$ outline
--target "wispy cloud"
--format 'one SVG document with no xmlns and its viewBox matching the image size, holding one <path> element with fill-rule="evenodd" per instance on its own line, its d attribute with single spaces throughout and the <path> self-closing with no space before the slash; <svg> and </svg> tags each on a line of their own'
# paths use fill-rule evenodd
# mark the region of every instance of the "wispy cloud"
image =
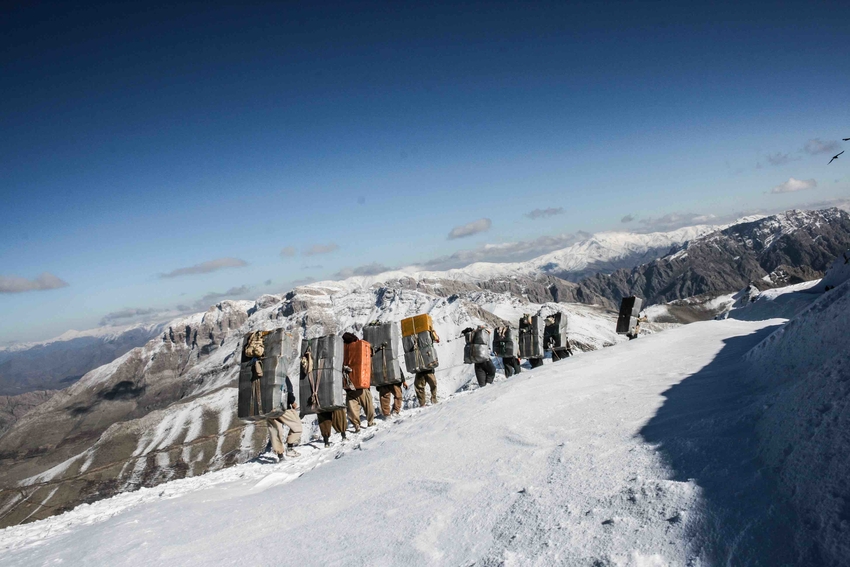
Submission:
<svg viewBox="0 0 850 567">
<path fill-rule="evenodd" d="M 298 279 L 291 281 L 292 285 L 296 287 L 309 284 L 310 283 L 312 283 L 316 281 L 316 279 L 312 277 L 307 277 L 305 278 Z"/>
<path fill-rule="evenodd" d="M 795 192 L 812 189 L 818 186 L 815 179 L 799 180 L 792 177 L 789 180 L 771 189 L 770 194 L 779 194 Z"/>
<path fill-rule="evenodd" d="M 488 231 L 491 227 L 492 223 L 489 218 L 484 218 L 462 225 L 454 227 L 450 232 L 448 236 L 449 240 L 467 237 L 480 233 Z"/>
<path fill-rule="evenodd" d="M 347 267 L 342 269 L 333 276 L 342 279 L 354 276 L 365 276 L 374 275 L 392 270 L 390 268 L 377 262 L 372 263 L 352 268 Z"/>
<path fill-rule="evenodd" d="M 304 256 L 312 256 L 317 255 L 328 254 L 334 252 L 339 249 L 338 245 L 334 243 L 327 244 L 315 244 L 306 249 L 303 253 Z"/>
<path fill-rule="evenodd" d="M 524 214 L 526 217 L 533 220 L 536 219 L 543 218 L 560 215 L 564 214 L 564 210 L 561 206 L 556 208 L 536 209 Z"/>
<path fill-rule="evenodd" d="M 111 325 L 118 321 L 140 318 L 158 313 L 158 309 L 148 308 L 127 308 L 122 310 L 111 312 L 104 316 L 101 320 L 100 325 Z"/>
<path fill-rule="evenodd" d="M 811 155 L 817 155 L 831 153 L 838 151 L 840 148 L 840 144 L 835 140 L 825 142 L 818 138 L 816 138 L 808 141 L 802 150 Z"/>
<path fill-rule="evenodd" d="M 69 284 L 56 276 L 46 272 L 33 279 L 29 279 L 16 276 L 0 276 L 0 293 L 18 293 L 30 291 L 44 291 L 67 287 Z"/>
<path fill-rule="evenodd" d="M 293 257 L 297 254 L 295 247 L 291 246 L 289 246 L 282 248 L 280 252 L 280 256 L 285 258 L 286 257 Z"/>
<path fill-rule="evenodd" d="M 307 270 L 317 270 L 322 269 L 325 267 L 323 265 L 319 264 L 316 264 L 312 265 L 306 265 L 302 266 L 302 269 Z"/>
<path fill-rule="evenodd" d="M 688 226 L 703 224 L 717 224 L 722 221 L 715 215 L 711 214 L 681 213 L 669 213 L 660 217 L 641 219 L 640 222 L 643 228 L 640 232 L 662 232 L 669 231 Z"/>
<path fill-rule="evenodd" d="M 238 287 L 233 287 L 222 293 L 214 292 L 210 292 L 205 295 L 194 303 L 195 310 L 202 310 L 206 309 L 210 306 L 217 303 L 222 300 L 227 299 L 243 298 L 252 291 L 251 286 L 243 285 Z"/>
<path fill-rule="evenodd" d="M 245 267 L 249 264 L 242 259 L 226 257 L 205 262 L 192 266 L 177 269 L 165 274 L 160 274 L 159 278 L 170 278 L 188 275 L 192 275 L 209 273 L 227 268 Z"/>
<path fill-rule="evenodd" d="M 635 219 L 634 215 L 630 214 L 628 214 L 623 217 L 622 218 L 620 222 L 626 224 L 624 223 L 629 223 L 635 220 Z"/>
<path fill-rule="evenodd" d="M 776 153 L 767 155 L 767 160 L 771 165 L 776 166 L 784 165 L 797 160 L 800 158 L 794 157 L 787 153 L 776 152 Z"/>
</svg>

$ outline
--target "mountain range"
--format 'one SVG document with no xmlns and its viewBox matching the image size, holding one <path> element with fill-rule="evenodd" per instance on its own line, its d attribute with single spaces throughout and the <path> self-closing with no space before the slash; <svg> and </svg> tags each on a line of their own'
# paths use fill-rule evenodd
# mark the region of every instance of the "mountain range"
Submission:
<svg viewBox="0 0 850 567">
<path fill-rule="evenodd" d="M 441 363 L 437 376 L 443 395 L 467 388 L 473 372 L 461 363 L 463 344 L 459 330 L 467 326 L 514 324 L 524 312 L 564 310 L 569 316 L 570 338 L 578 351 L 595 350 L 623 340 L 614 333 L 615 307 L 621 296 L 636 292 L 652 303 L 700 295 L 734 292 L 754 281 L 765 288 L 821 277 L 829 262 L 850 246 L 850 215 L 836 208 L 819 211 L 794 211 L 745 221 L 715 230 L 704 226 L 651 235 L 601 234 L 568 248 L 522 264 L 478 264 L 447 272 L 398 271 L 300 286 L 284 295 L 265 295 L 254 301 L 222 301 L 205 312 L 183 317 L 149 330 L 154 336 L 105 364 L 89 370 L 82 378 L 12 420 L 0 440 L 0 527 L 49 516 L 110 495 L 226 467 L 255 457 L 267 445 L 265 423 L 241 422 L 235 415 L 237 359 L 242 337 L 247 331 L 282 327 L 308 337 L 358 330 L 372 320 L 396 321 L 421 312 L 430 312 L 444 340 L 437 349 Z M 573 282 L 563 278 L 606 267 L 613 272 L 590 275 Z M 316 428 L 313 420 L 304 421 L 308 434 Z"/>
</svg>

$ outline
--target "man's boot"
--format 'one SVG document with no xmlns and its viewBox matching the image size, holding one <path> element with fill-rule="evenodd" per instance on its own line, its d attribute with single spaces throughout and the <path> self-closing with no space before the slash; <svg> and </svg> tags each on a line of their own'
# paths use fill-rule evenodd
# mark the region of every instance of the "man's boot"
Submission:
<svg viewBox="0 0 850 567">
<path fill-rule="evenodd" d="M 292 458 L 300 456 L 300 452 L 299 454 L 294 448 L 294 445 L 289 444 L 287 447 L 285 455 L 288 457 Z"/>
</svg>

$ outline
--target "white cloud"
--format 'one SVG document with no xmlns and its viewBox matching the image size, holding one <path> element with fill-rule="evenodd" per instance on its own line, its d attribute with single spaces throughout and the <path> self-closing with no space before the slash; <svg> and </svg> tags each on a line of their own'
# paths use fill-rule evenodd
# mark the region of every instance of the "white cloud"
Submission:
<svg viewBox="0 0 850 567">
<path fill-rule="evenodd" d="M 16 276 L 0 276 L 0 293 L 18 293 L 30 291 L 42 291 L 56 289 L 69 286 L 69 284 L 52 274 L 46 272 L 31 280 Z"/>
<path fill-rule="evenodd" d="M 462 225 L 454 227 L 450 232 L 448 236 L 448 240 L 467 237 L 480 233 L 488 231 L 492 225 L 490 218 L 484 218 Z"/>
<path fill-rule="evenodd" d="M 201 263 L 193 266 L 176 269 L 166 274 L 160 274 L 159 278 L 169 278 L 190 275 L 210 273 L 216 271 L 227 268 L 238 267 L 243 267 L 249 264 L 242 259 L 228 257 L 213 260 Z"/>
<path fill-rule="evenodd" d="M 280 253 L 281 258 L 282 257 L 292 257 L 296 255 L 296 251 L 295 247 L 291 246 L 287 246 L 282 249 Z"/>
<path fill-rule="evenodd" d="M 815 179 L 803 180 L 799 180 L 792 177 L 789 180 L 775 187 L 771 190 L 771 194 L 778 194 L 794 192 L 812 189 L 818 186 Z"/>
</svg>

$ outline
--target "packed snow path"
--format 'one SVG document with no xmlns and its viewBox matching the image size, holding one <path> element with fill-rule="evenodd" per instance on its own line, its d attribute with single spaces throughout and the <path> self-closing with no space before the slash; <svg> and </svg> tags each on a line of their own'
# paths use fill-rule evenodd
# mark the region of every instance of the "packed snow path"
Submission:
<svg viewBox="0 0 850 567">
<path fill-rule="evenodd" d="M 742 355 L 761 340 L 778 321 L 749 322 L 728 320 L 697 323 L 549 365 L 482 389 L 460 394 L 432 408 L 404 412 L 401 419 L 331 449 L 304 448 L 301 459 L 270 465 L 253 463 L 112 498 L 46 520 L 0 531 L 0 565 L 487 565 L 774 565 L 791 562 L 793 515 L 774 501 L 769 480 L 760 472 L 748 447 L 750 392 L 743 377 Z"/>
</svg>

